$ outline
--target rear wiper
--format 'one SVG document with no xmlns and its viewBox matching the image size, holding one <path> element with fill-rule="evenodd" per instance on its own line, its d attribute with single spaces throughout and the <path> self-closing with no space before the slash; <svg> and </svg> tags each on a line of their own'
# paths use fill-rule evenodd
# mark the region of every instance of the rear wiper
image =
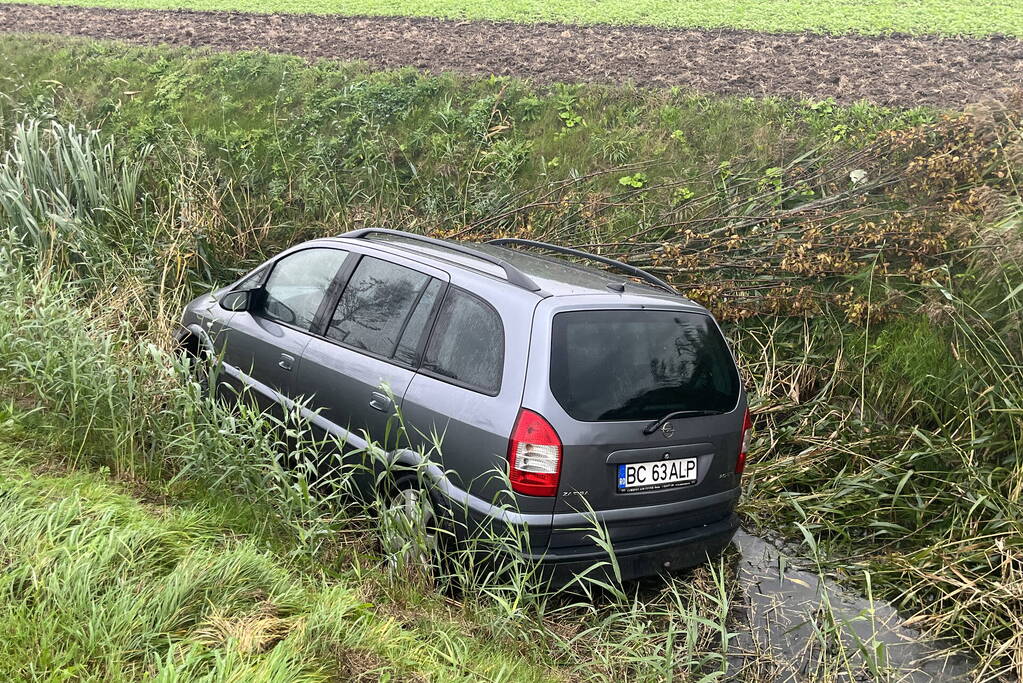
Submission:
<svg viewBox="0 0 1023 683">
<path fill-rule="evenodd" d="M 673 419 L 718 415 L 724 414 L 725 411 L 715 410 L 681 410 L 672 412 L 653 422 L 643 430 L 643 435 L 650 435 L 659 429 L 666 422 Z"/>
</svg>

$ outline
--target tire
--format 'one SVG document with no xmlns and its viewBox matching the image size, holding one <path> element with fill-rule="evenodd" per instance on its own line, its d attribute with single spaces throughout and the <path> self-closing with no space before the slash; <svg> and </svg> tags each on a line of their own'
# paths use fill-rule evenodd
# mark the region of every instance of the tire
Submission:
<svg viewBox="0 0 1023 683">
<path fill-rule="evenodd" d="M 428 493 L 423 491 L 417 479 L 407 478 L 394 484 L 382 495 L 383 504 L 380 523 L 380 542 L 382 550 L 392 568 L 422 570 L 432 573 L 440 547 L 441 532 L 438 528 L 438 520 L 433 502 Z"/>
<path fill-rule="evenodd" d="M 182 355 L 188 360 L 191 378 L 198 384 L 200 396 L 210 397 L 213 370 L 211 365 L 212 359 L 210 354 L 199 339 L 190 334 L 181 344 Z"/>
</svg>

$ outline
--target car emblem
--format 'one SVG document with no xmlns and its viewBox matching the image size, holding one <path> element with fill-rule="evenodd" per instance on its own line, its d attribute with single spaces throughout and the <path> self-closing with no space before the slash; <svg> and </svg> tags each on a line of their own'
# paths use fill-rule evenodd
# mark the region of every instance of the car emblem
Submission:
<svg viewBox="0 0 1023 683">
<path fill-rule="evenodd" d="M 670 438 L 673 436 L 675 429 L 671 422 L 665 422 L 662 427 L 661 430 L 665 438 Z"/>
</svg>

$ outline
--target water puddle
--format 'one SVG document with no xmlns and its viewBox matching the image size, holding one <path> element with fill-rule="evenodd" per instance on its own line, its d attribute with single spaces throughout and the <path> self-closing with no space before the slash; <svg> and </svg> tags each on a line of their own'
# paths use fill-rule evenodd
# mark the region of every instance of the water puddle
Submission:
<svg viewBox="0 0 1023 683">
<path fill-rule="evenodd" d="M 877 600 L 873 602 L 809 571 L 792 566 L 789 559 L 771 543 L 740 530 L 733 541 L 741 553 L 738 565 L 738 578 L 745 596 L 744 617 L 730 648 L 730 670 L 745 679 L 772 681 L 851 681 L 855 680 L 934 681 L 969 680 L 969 662 L 960 656 L 951 655 L 923 639 L 920 633 L 904 625 L 904 620 L 891 605 Z"/>
</svg>

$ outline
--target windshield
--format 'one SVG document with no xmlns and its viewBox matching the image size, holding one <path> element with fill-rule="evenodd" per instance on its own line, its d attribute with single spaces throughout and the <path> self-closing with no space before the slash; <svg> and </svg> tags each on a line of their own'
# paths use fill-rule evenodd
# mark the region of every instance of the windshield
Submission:
<svg viewBox="0 0 1023 683">
<path fill-rule="evenodd" d="M 710 316 L 679 311 L 627 310 L 588 310 L 559 313 L 554 317 L 550 382 L 553 394 L 569 415 L 581 421 L 655 420 L 671 412 L 683 410 L 731 411 L 736 406 L 739 392 L 739 379 L 735 365 L 724 339 Z"/>
</svg>

